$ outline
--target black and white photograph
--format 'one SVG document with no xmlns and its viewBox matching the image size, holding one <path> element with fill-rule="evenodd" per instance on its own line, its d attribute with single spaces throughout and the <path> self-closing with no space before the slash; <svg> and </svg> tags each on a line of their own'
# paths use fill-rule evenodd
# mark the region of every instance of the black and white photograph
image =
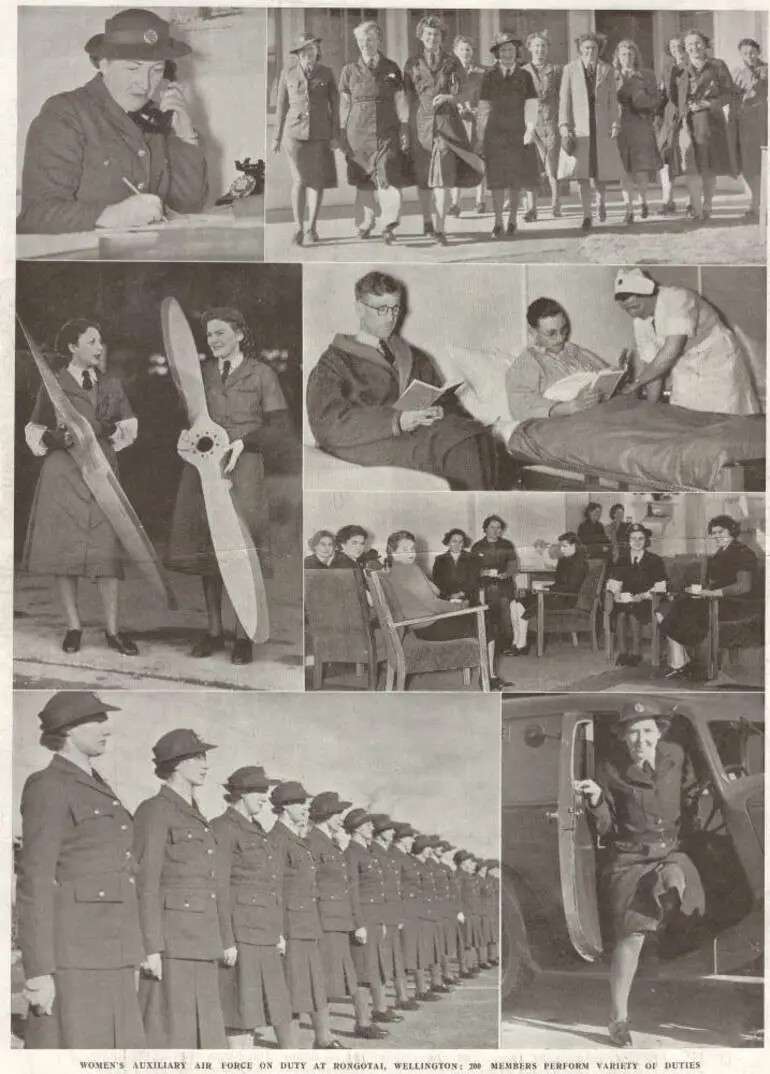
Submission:
<svg viewBox="0 0 770 1074">
<path fill-rule="evenodd" d="M 265 89 L 266 21 L 264 10 L 227 7 L 24 6 L 18 12 L 17 257 L 27 259 L 178 261 L 263 261 L 264 250 Z"/>
<path fill-rule="evenodd" d="M 675 494 L 473 493 L 385 496 L 367 492 L 305 493 L 305 542 L 306 682 L 315 690 L 494 690 L 539 691 L 640 689 L 646 691 L 726 688 L 761 689 L 764 681 L 765 503 L 764 495 Z"/>
<path fill-rule="evenodd" d="M 765 479 L 766 273 L 759 267 L 686 266 L 440 266 L 428 274 L 419 265 L 399 265 L 393 273 L 374 266 L 335 265 L 331 270 L 311 264 L 304 269 L 305 485 L 306 489 L 463 490 L 626 488 L 641 491 L 763 491 Z"/>
<path fill-rule="evenodd" d="M 688 1050 L 687 1059 L 712 1068 L 713 1049 L 764 1048 L 764 694 L 723 691 L 708 693 L 671 692 L 650 697 L 625 691 L 612 694 L 573 693 L 505 699 L 503 706 L 502 785 L 502 1048 L 507 1049 L 552 1049 L 573 1054 L 596 1049 Z M 749 1069 L 750 1059 L 732 1051 L 730 1062 Z M 666 1067 L 676 1070 L 682 1050 L 667 1058 Z"/>
<path fill-rule="evenodd" d="M 266 221 L 267 258 L 365 262 L 375 255 L 386 261 L 500 261 L 567 263 L 766 263 L 762 174 L 767 138 L 767 18 L 762 10 L 581 10 L 280 8 L 268 11 Z"/>
<path fill-rule="evenodd" d="M 17 559 L 14 598 L 14 671 L 17 688 L 102 687 L 301 689 L 302 618 L 300 405 L 301 297 L 299 270 L 292 266 L 19 264 L 17 277 L 15 530 Z"/>
<path fill-rule="evenodd" d="M 343 710 L 334 698 L 187 693 L 51 691 L 15 694 L 13 820 L 14 868 L 12 1046 L 31 1049 L 310 1049 L 496 1049 L 499 1025 L 499 705 L 490 698 L 448 697 L 440 710 L 426 711 L 419 698 L 363 699 Z"/>
</svg>

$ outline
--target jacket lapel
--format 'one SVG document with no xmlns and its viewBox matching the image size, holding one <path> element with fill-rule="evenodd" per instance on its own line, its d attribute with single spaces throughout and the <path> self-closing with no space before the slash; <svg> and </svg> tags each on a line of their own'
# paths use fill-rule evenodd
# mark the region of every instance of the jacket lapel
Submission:
<svg viewBox="0 0 770 1074">
<path fill-rule="evenodd" d="M 113 99 L 106 88 L 101 75 L 98 75 L 86 84 L 85 88 L 99 108 L 105 120 L 131 145 L 137 150 L 145 147 L 146 143 L 138 127 L 129 116 Z"/>
<path fill-rule="evenodd" d="M 331 345 L 354 357 L 371 363 L 386 371 L 392 375 L 397 376 L 397 372 L 377 349 L 362 343 L 352 336 L 337 334 Z M 394 340 L 390 340 L 391 348 Z"/>
<path fill-rule="evenodd" d="M 254 359 L 244 358 L 240 365 L 228 376 L 225 386 L 227 388 L 243 379 L 248 377 L 254 368 Z"/>
</svg>

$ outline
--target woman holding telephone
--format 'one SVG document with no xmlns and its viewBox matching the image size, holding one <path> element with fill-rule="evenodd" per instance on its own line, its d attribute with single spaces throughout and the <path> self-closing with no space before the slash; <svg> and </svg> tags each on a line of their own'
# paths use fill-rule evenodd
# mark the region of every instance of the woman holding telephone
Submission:
<svg viewBox="0 0 770 1074">
<path fill-rule="evenodd" d="M 103 228 L 119 229 L 153 224 L 164 219 L 166 207 L 178 213 L 200 213 L 207 195 L 206 161 L 199 137 L 192 123 L 181 87 L 167 78 L 175 75 L 175 60 L 190 53 L 191 47 L 171 37 L 169 23 L 148 11 L 128 9 L 105 21 L 105 33 L 93 36 L 84 47 L 99 73 L 83 87 L 50 97 L 28 129 L 22 178 L 22 205 L 17 224 L 20 233 L 68 233 Z"/>
</svg>

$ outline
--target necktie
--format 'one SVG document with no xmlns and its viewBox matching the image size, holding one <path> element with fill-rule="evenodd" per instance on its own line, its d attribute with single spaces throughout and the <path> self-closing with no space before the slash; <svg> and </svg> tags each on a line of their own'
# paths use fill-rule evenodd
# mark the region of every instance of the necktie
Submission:
<svg viewBox="0 0 770 1074">
<path fill-rule="evenodd" d="M 380 340 L 379 344 L 379 348 L 383 356 L 391 366 L 395 366 L 396 357 L 392 349 L 386 340 Z"/>
<path fill-rule="evenodd" d="M 370 71 L 374 71 L 376 64 L 376 60 L 373 58 L 371 58 L 367 60 L 367 66 Z"/>
<path fill-rule="evenodd" d="M 224 360 L 222 364 L 221 375 L 221 380 L 223 384 L 226 382 L 230 374 L 231 368 L 231 362 L 228 360 Z"/>
<path fill-rule="evenodd" d="M 83 389 L 89 391 L 93 389 L 94 385 L 92 377 L 88 370 L 84 370 L 82 374 L 82 385 Z"/>
</svg>

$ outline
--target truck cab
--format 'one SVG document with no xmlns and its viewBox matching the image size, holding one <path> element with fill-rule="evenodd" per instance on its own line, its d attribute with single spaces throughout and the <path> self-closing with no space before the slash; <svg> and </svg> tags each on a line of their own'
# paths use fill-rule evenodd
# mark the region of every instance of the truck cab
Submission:
<svg viewBox="0 0 770 1074">
<path fill-rule="evenodd" d="M 597 761 L 617 745 L 612 726 L 625 703 L 636 700 L 636 695 L 606 692 L 601 694 L 556 694 L 503 699 L 502 754 L 502 994 L 512 995 L 529 973 L 556 970 L 583 973 L 602 972 L 607 941 L 599 880 L 608 848 L 596 835 L 581 795 L 574 791 L 574 781 L 594 777 Z M 764 694 L 732 692 L 659 694 L 654 697 L 671 711 L 671 725 L 665 737 L 683 747 L 696 773 L 694 823 L 682 836 L 681 847 L 697 865 L 706 893 L 706 914 L 701 918 L 678 918 L 656 936 L 656 972 L 659 976 L 704 977 L 723 975 L 762 976 L 764 919 Z"/>
</svg>

